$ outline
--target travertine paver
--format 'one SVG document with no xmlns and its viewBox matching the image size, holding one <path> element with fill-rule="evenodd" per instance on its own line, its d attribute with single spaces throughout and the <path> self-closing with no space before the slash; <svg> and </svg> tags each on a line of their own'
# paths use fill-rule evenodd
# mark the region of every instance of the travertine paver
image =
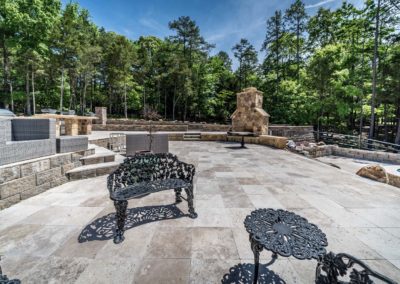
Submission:
<svg viewBox="0 0 400 284">
<path fill-rule="evenodd" d="M 153 222 L 128 229 L 125 234 L 125 241 L 119 245 L 114 245 L 109 234 L 113 224 L 106 222 L 98 231 L 95 239 L 83 230 L 87 224 L 94 228 L 94 220 L 104 220 L 114 209 L 106 188 L 106 177 L 101 177 L 71 182 L 52 189 L 0 212 L 0 252 L 3 256 L 1 263 L 4 272 L 11 277 L 19 278 L 26 283 L 217 283 L 237 264 L 252 264 L 254 259 L 243 223 L 244 218 L 253 209 L 262 207 L 281 208 L 293 211 L 319 226 L 327 235 L 330 249 L 336 252 L 347 252 L 365 260 L 370 266 L 396 280 L 400 280 L 400 189 L 383 184 L 372 182 L 345 171 L 287 152 L 258 145 L 247 145 L 248 149 L 229 149 L 230 144 L 206 142 L 170 142 L 171 151 L 182 160 L 195 164 L 196 168 L 195 203 L 199 217 L 194 220 L 187 217 Z M 287 283 L 313 283 L 316 261 L 302 261 L 280 257 L 267 268 L 272 271 Z M 174 205 L 174 192 L 162 192 L 129 202 L 129 208 L 156 205 Z M 261 256 L 263 264 L 271 261 L 270 253 L 264 251 Z M 183 202 L 177 206 L 182 212 L 187 213 L 187 204 Z M 86 241 L 78 242 L 78 237 L 83 237 Z"/>
</svg>

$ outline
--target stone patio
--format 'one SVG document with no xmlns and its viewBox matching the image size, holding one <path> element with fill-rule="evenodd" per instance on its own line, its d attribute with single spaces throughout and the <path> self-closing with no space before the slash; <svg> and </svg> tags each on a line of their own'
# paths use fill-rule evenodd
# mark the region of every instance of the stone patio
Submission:
<svg viewBox="0 0 400 284">
<path fill-rule="evenodd" d="M 257 145 L 247 145 L 248 149 L 231 149 L 239 144 L 204 142 L 170 142 L 170 150 L 183 160 L 196 165 L 195 207 L 199 217 L 195 220 L 185 217 L 132 226 L 125 232 L 125 241 L 118 246 L 113 243 L 111 235 L 113 206 L 108 197 L 105 176 L 66 183 L 0 212 L 0 253 L 3 257 L 0 263 L 5 274 L 12 278 L 19 278 L 24 283 L 220 283 L 221 279 L 237 264 L 253 263 L 253 256 L 243 222 L 246 215 L 255 208 L 284 208 L 303 216 L 320 227 L 327 235 L 330 250 L 337 252 L 346 252 L 362 259 L 374 269 L 396 280 L 400 280 L 400 189 L 364 179 L 345 171 L 288 152 Z M 267 268 L 284 281 L 278 283 L 313 283 L 316 261 L 300 261 L 293 258 L 279 258 Z M 173 192 L 163 192 L 129 202 L 129 208 L 155 205 L 176 212 Z M 264 251 L 261 256 L 263 264 L 271 261 L 271 254 Z M 178 204 L 183 213 L 187 213 L 187 203 Z"/>
</svg>

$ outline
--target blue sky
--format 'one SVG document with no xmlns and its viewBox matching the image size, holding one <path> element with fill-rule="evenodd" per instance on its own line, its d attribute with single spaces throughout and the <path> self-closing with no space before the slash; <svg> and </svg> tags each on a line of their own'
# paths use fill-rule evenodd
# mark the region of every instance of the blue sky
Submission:
<svg viewBox="0 0 400 284">
<path fill-rule="evenodd" d="M 134 40 L 143 35 L 154 35 L 162 38 L 172 34 L 168 27 L 168 22 L 181 16 L 189 16 L 194 19 L 200 28 L 202 34 L 207 41 L 216 45 L 212 53 L 216 53 L 221 50 L 227 51 L 232 56 L 231 49 L 241 38 L 248 38 L 259 52 L 265 36 L 265 22 L 278 9 L 285 10 L 294 1 L 290 0 L 165 0 L 75 0 L 83 7 L 89 10 L 93 20 L 97 25 L 124 35 Z M 335 8 L 341 5 L 342 0 L 305 0 L 309 14 L 315 13 L 319 7 Z M 347 0 L 356 5 L 361 5 L 363 0 Z M 65 4 L 71 0 L 61 0 Z M 260 59 L 264 56 L 260 53 Z"/>
</svg>

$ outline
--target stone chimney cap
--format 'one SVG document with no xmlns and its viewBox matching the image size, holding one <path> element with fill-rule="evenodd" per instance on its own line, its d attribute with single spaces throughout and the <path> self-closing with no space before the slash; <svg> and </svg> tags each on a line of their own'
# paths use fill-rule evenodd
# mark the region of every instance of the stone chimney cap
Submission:
<svg viewBox="0 0 400 284">
<path fill-rule="evenodd" d="M 254 92 L 261 94 L 263 94 L 263 92 L 259 91 L 257 88 L 253 87 L 247 87 L 249 88 L 245 88 L 241 93 L 245 93 Z"/>
</svg>

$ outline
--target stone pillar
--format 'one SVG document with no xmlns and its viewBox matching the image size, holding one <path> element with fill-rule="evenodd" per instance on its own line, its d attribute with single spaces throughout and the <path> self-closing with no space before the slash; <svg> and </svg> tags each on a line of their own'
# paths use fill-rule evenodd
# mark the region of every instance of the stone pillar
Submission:
<svg viewBox="0 0 400 284">
<path fill-rule="evenodd" d="M 96 121 L 96 124 L 106 125 L 107 119 L 107 108 L 105 107 L 95 107 L 95 113 L 98 118 Z"/>
<path fill-rule="evenodd" d="M 81 119 L 79 122 L 79 134 L 82 135 L 90 135 L 92 131 L 92 120 L 90 119 L 86 119 L 88 120 Z"/>
<path fill-rule="evenodd" d="M 69 118 L 64 120 L 65 122 L 65 134 L 69 136 L 75 136 L 79 134 L 79 126 L 78 121 L 77 119 L 73 119 Z"/>
<path fill-rule="evenodd" d="M 60 119 L 56 119 L 55 125 L 56 131 L 55 129 L 56 133 L 56 138 L 59 138 L 61 135 L 61 121 Z"/>
</svg>

